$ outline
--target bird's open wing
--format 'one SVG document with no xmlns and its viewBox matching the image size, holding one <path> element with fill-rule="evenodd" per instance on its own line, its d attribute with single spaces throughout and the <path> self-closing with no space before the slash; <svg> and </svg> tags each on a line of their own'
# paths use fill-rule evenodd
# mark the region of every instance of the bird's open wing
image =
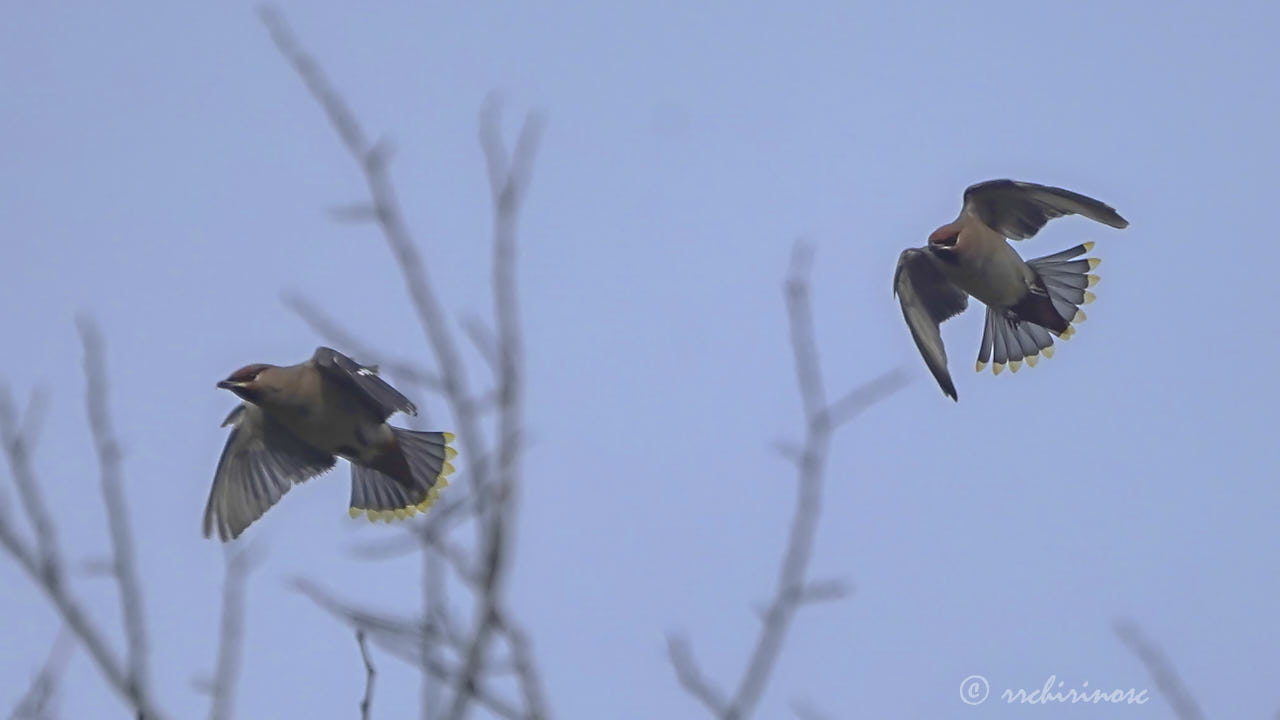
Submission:
<svg viewBox="0 0 1280 720">
<path fill-rule="evenodd" d="M 376 409 L 385 418 L 398 411 L 411 415 L 417 415 L 417 407 L 402 394 L 378 376 L 376 368 L 359 364 L 338 351 L 325 347 L 318 347 L 311 359 L 315 366 L 330 377 L 354 389 Z"/>
<path fill-rule="evenodd" d="M 331 469 L 335 462 L 334 457 L 309 446 L 263 413 L 257 406 L 245 403 L 234 409 L 223 424 L 233 426 L 218 464 L 203 521 L 204 536 L 211 537 L 215 528 L 224 543 L 238 536 L 282 497 L 294 483 L 302 482 Z"/>
<path fill-rule="evenodd" d="M 946 395 L 957 400 L 957 393 L 947 368 L 946 353 L 940 333 L 940 323 L 964 310 L 967 306 L 968 295 L 948 281 L 922 249 L 907 249 L 901 253 L 895 273 L 894 292 L 900 302 L 905 320 L 927 365 Z"/>
<path fill-rule="evenodd" d="M 966 189 L 964 196 L 964 207 L 977 216 L 982 222 L 1011 239 L 1020 240 L 1032 237 L 1051 219 L 1072 214 L 1078 214 L 1115 228 L 1125 228 L 1129 223 L 1111 207 L 1097 200 L 1065 189 L 1025 182 L 1002 179 L 975 184 Z"/>
</svg>

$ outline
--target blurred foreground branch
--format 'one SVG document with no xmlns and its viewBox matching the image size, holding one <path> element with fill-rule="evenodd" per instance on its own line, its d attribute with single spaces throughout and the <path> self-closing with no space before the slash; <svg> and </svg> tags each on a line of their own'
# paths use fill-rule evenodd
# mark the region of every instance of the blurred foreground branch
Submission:
<svg viewBox="0 0 1280 720">
<path fill-rule="evenodd" d="M 889 371 L 828 403 L 815 338 L 809 284 L 812 249 L 799 242 L 793 249 L 790 268 L 784 287 L 796 377 L 805 420 L 804 444 L 792 459 L 797 467 L 797 498 L 789 534 L 770 603 L 764 612 L 761 626 L 745 668 L 731 697 L 715 686 L 698 667 L 686 638 L 675 634 L 668 636 L 669 656 L 677 678 L 686 691 L 702 703 L 712 715 L 723 720 L 739 720 L 752 716 L 756 711 L 797 610 L 806 603 L 841 596 L 844 588 L 830 582 L 814 583 L 807 575 L 821 509 L 824 478 L 832 432 L 905 385 L 905 375 L 897 370 Z"/>
<path fill-rule="evenodd" d="M 376 671 L 371 661 L 365 639 L 365 634 L 362 629 L 356 631 L 357 642 L 366 673 L 366 682 L 364 695 L 359 706 L 362 720 L 369 720 L 371 716 L 371 711 Z"/>
<path fill-rule="evenodd" d="M 36 538 L 34 544 L 24 540 L 12 522 L 6 497 L 0 496 L 0 543 L 19 563 L 50 600 L 73 635 L 83 644 L 101 674 L 141 719 L 155 720 L 164 716 L 154 704 L 147 680 L 147 645 L 140 584 L 121 480 L 120 455 L 107 404 L 108 392 L 102 339 L 94 323 L 88 318 L 80 318 L 79 327 L 85 354 L 84 364 L 87 383 L 86 401 L 89 423 L 98 454 L 104 503 L 110 531 L 113 575 L 119 590 L 126 651 L 123 661 L 112 648 L 105 632 L 88 617 L 66 580 L 65 563 L 58 548 L 56 533 L 30 459 L 35 431 L 30 408 L 28 421 L 21 423 L 6 391 L 0 387 L 0 437 L 13 479 L 32 524 Z"/>
<path fill-rule="evenodd" d="M 448 680 L 450 693 L 441 718 L 464 720 L 474 700 L 503 716 L 541 719 L 549 716 L 529 642 L 503 603 L 516 515 L 524 432 L 524 363 L 517 277 L 517 226 L 542 131 L 541 117 L 527 115 L 510 152 L 503 138 L 499 103 L 489 100 L 480 115 L 480 144 L 486 163 L 493 214 L 491 283 L 493 307 L 492 327 L 469 317 L 463 330 L 493 373 L 494 392 L 473 391 L 460 350 L 461 344 L 436 293 L 418 244 L 407 225 L 389 172 L 390 146 L 386 141 L 372 142 L 345 100 L 312 57 L 307 54 L 277 9 L 264 5 L 259 13 L 274 43 L 318 103 L 364 177 L 369 199 L 343 207 L 342 220 L 372 222 L 379 228 L 399 268 L 405 288 L 435 362 L 435 374 L 400 362 L 395 367 L 409 370 L 444 397 L 453 416 L 467 469 L 471 502 L 447 506 L 469 509 L 476 521 L 475 555 L 440 537 L 448 528 L 431 533 L 438 541 L 420 543 L 424 558 L 424 601 L 443 598 L 433 554 L 439 554 L 447 568 L 469 568 L 460 585 L 473 595 L 472 627 L 461 641 L 448 643 L 459 659 L 448 668 L 422 632 L 412 651 L 371 630 L 374 642 L 397 644 L 391 654 L 412 656 L 424 674 L 423 717 L 435 713 L 435 681 Z M 512 656 L 525 708 L 518 711 L 483 693 L 480 679 L 491 664 L 487 653 L 496 635 L 504 638 Z M 290 298 L 289 305 L 321 334 L 353 343 L 351 335 L 304 299 Z M 489 409 L 495 410 L 493 434 L 485 433 L 482 420 Z M 423 525 L 432 525 L 448 514 L 445 507 L 429 514 Z M 440 620 L 441 607 L 424 607 L 424 618 Z M 365 618 L 372 628 L 389 618 Z"/>
<path fill-rule="evenodd" d="M 19 701 L 9 716 L 10 720 L 51 720 L 58 715 L 54 710 L 59 682 L 73 648 L 70 637 L 64 627 L 58 633 L 44 665 L 33 680 L 31 686 Z"/>
<path fill-rule="evenodd" d="M 235 690 L 242 665 L 246 587 L 248 578 L 259 558 L 253 546 L 224 549 L 225 570 L 218 649 L 213 678 L 208 688 L 211 696 L 209 720 L 229 720 L 233 717 Z"/>
<path fill-rule="evenodd" d="M 1166 699 L 1178 720 L 1203 720 L 1204 716 L 1198 704 L 1174 668 L 1168 657 L 1152 640 L 1145 636 L 1135 622 L 1121 619 L 1114 623 L 1113 630 L 1117 637 L 1133 652 L 1146 668 L 1161 695 Z"/>
</svg>

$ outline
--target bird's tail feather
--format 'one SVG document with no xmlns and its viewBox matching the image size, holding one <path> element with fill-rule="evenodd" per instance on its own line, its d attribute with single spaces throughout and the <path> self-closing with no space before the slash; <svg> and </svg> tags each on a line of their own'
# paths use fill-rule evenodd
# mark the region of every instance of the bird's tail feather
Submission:
<svg viewBox="0 0 1280 720">
<path fill-rule="evenodd" d="M 406 518 L 428 510 L 448 483 L 447 477 L 455 470 L 450 461 L 458 454 L 449 444 L 454 438 L 453 434 L 441 432 L 423 432 L 392 428 L 398 449 L 407 463 L 412 481 L 409 485 L 373 468 L 352 463 L 352 493 L 349 513 L 353 518 L 365 513 L 371 521 L 380 520 L 387 522 L 397 518 Z"/>
<path fill-rule="evenodd" d="M 1052 331 L 1065 341 L 1074 335 L 1073 323 L 1082 322 L 1087 318 L 1079 306 L 1094 301 L 1095 295 L 1087 289 L 1099 281 L 1098 276 L 1089 273 L 1101 262 L 1096 258 L 1075 259 L 1091 250 L 1095 243 L 1087 242 L 1058 253 L 1028 261 L 1043 283 L 1054 313 L 1059 316 L 1065 329 L 1060 331 L 1021 319 L 1003 309 L 987 308 L 985 326 L 975 369 L 981 372 L 989 361 L 993 363 L 993 374 L 999 375 L 1007 364 L 1014 373 L 1020 368 L 1023 360 L 1033 367 L 1041 356 L 1052 357 L 1054 351 Z"/>
</svg>

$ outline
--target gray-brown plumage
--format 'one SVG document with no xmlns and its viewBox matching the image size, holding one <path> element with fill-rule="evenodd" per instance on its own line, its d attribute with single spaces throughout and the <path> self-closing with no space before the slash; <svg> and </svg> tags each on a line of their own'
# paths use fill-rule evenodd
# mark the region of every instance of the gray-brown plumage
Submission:
<svg viewBox="0 0 1280 720">
<path fill-rule="evenodd" d="M 223 542 L 237 537 L 293 486 L 332 469 L 338 456 L 349 461 L 352 468 L 351 517 L 366 513 L 371 520 L 408 517 L 431 506 L 452 471 L 451 433 L 411 431 L 390 426 L 385 420 L 396 411 L 416 416 L 416 406 L 378 376 L 375 368 L 364 366 L 334 350 L 320 346 L 306 363 L 283 367 L 264 364 L 245 365 L 217 386 L 231 391 L 244 401 L 222 423 L 233 427 L 218 464 L 202 525 L 207 538 L 216 530 Z"/>
<path fill-rule="evenodd" d="M 1074 332 L 1072 324 L 1086 319 L 1079 307 L 1095 298 L 1087 289 L 1099 280 L 1088 272 L 1100 264 L 1096 258 L 1075 259 L 1092 249 L 1091 241 L 1049 256 L 1025 262 L 1005 238 L 1020 240 L 1034 236 L 1050 219 L 1075 213 L 1115 228 L 1127 228 L 1128 222 L 1109 206 L 1097 200 L 1062 188 L 1009 180 L 992 180 L 967 187 L 958 219 L 933 231 L 925 247 L 901 252 L 895 273 L 894 291 L 901 304 L 904 317 L 925 362 L 946 395 L 957 400 L 956 390 L 948 370 L 939 324 L 965 309 L 970 295 L 987 305 L 986 320 L 977 362 L 979 372 L 994 358 L 993 372 L 998 375 L 1007 364 L 1016 373 L 1024 359 L 1034 367 L 1040 355 L 1052 356 L 1054 335 L 1068 340 Z"/>
</svg>

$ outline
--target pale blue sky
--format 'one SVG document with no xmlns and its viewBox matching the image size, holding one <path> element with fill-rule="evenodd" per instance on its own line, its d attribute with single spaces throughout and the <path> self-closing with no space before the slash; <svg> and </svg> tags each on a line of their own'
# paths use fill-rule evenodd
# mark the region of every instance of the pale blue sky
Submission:
<svg viewBox="0 0 1280 720">
<path fill-rule="evenodd" d="M 441 294 L 457 316 L 487 309 L 488 196 L 475 119 L 487 93 L 503 92 L 512 129 L 526 107 L 549 121 L 524 216 L 521 267 L 528 349 L 530 449 L 512 600 L 531 632 L 558 718 L 703 717 L 672 679 L 663 633 L 687 628 L 708 672 L 722 683 L 737 675 L 774 575 L 792 499 L 792 472 L 770 447 L 800 428 L 779 286 L 792 240 L 803 234 L 817 245 L 814 303 L 828 385 L 833 393 L 900 364 L 916 381 L 836 439 L 814 571 L 856 585 L 855 597 L 801 614 L 759 716 L 789 718 L 792 699 L 805 698 L 834 717 L 1168 717 L 1167 704 L 1101 709 L 960 704 L 959 681 L 983 673 L 995 688 L 1039 687 L 1047 676 L 1092 686 L 1152 687 L 1144 668 L 1111 634 L 1113 618 L 1131 616 L 1165 648 L 1211 717 L 1271 717 L 1279 708 L 1277 484 L 1274 193 L 1280 181 L 1275 3 L 826 3 L 283 3 L 282 10 L 372 132 L 395 139 L 394 177 Z M 362 198 L 363 184 L 325 119 L 272 46 L 250 3 L 176 4 L 10 3 L 0 28 L 0 216 L 7 259 L 0 268 L 3 379 L 18 396 L 50 386 L 54 401 L 36 461 L 68 551 L 79 560 L 102 555 L 107 534 L 85 422 L 75 312 L 92 311 L 107 337 L 114 404 L 146 587 L 159 700 L 179 717 L 201 717 L 207 705 L 189 681 L 212 668 L 222 566 L 220 546 L 199 536 L 199 522 L 233 398 L 213 383 L 246 362 L 297 363 L 321 341 L 278 301 L 283 290 L 310 296 L 381 349 L 427 357 L 388 252 L 373 228 L 332 223 L 325 208 Z M 896 255 L 954 217 L 965 185 L 998 176 L 1062 185 L 1112 203 L 1133 225 L 1123 232 L 1068 218 L 1017 249 L 1032 257 L 1096 239 L 1103 280 L 1088 321 L 1053 359 L 1013 376 L 973 375 L 982 314 L 974 309 L 943 327 L 961 402 L 944 399 L 921 362 L 889 290 Z M 364 682 L 351 634 L 284 585 L 302 575 L 373 606 L 406 613 L 418 607 L 416 560 L 372 564 L 349 556 L 352 543 L 398 532 L 348 520 L 346 469 L 293 492 L 248 534 L 269 553 L 252 582 L 240 717 L 352 716 Z M 0 709 L 21 695 L 60 625 L 44 598 L 8 557 L 0 560 Z M 127 716 L 79 652 L 66 675 L 65 717 Z M 375 716 L 396 718 L 417 704 L 417 675 L 382 654 Z M 115 589 L 102 578 L 76 577 L 97 618 L 115 626 Z M 437 398 L 413 398 L 440 418 Z"/>
</svg>

